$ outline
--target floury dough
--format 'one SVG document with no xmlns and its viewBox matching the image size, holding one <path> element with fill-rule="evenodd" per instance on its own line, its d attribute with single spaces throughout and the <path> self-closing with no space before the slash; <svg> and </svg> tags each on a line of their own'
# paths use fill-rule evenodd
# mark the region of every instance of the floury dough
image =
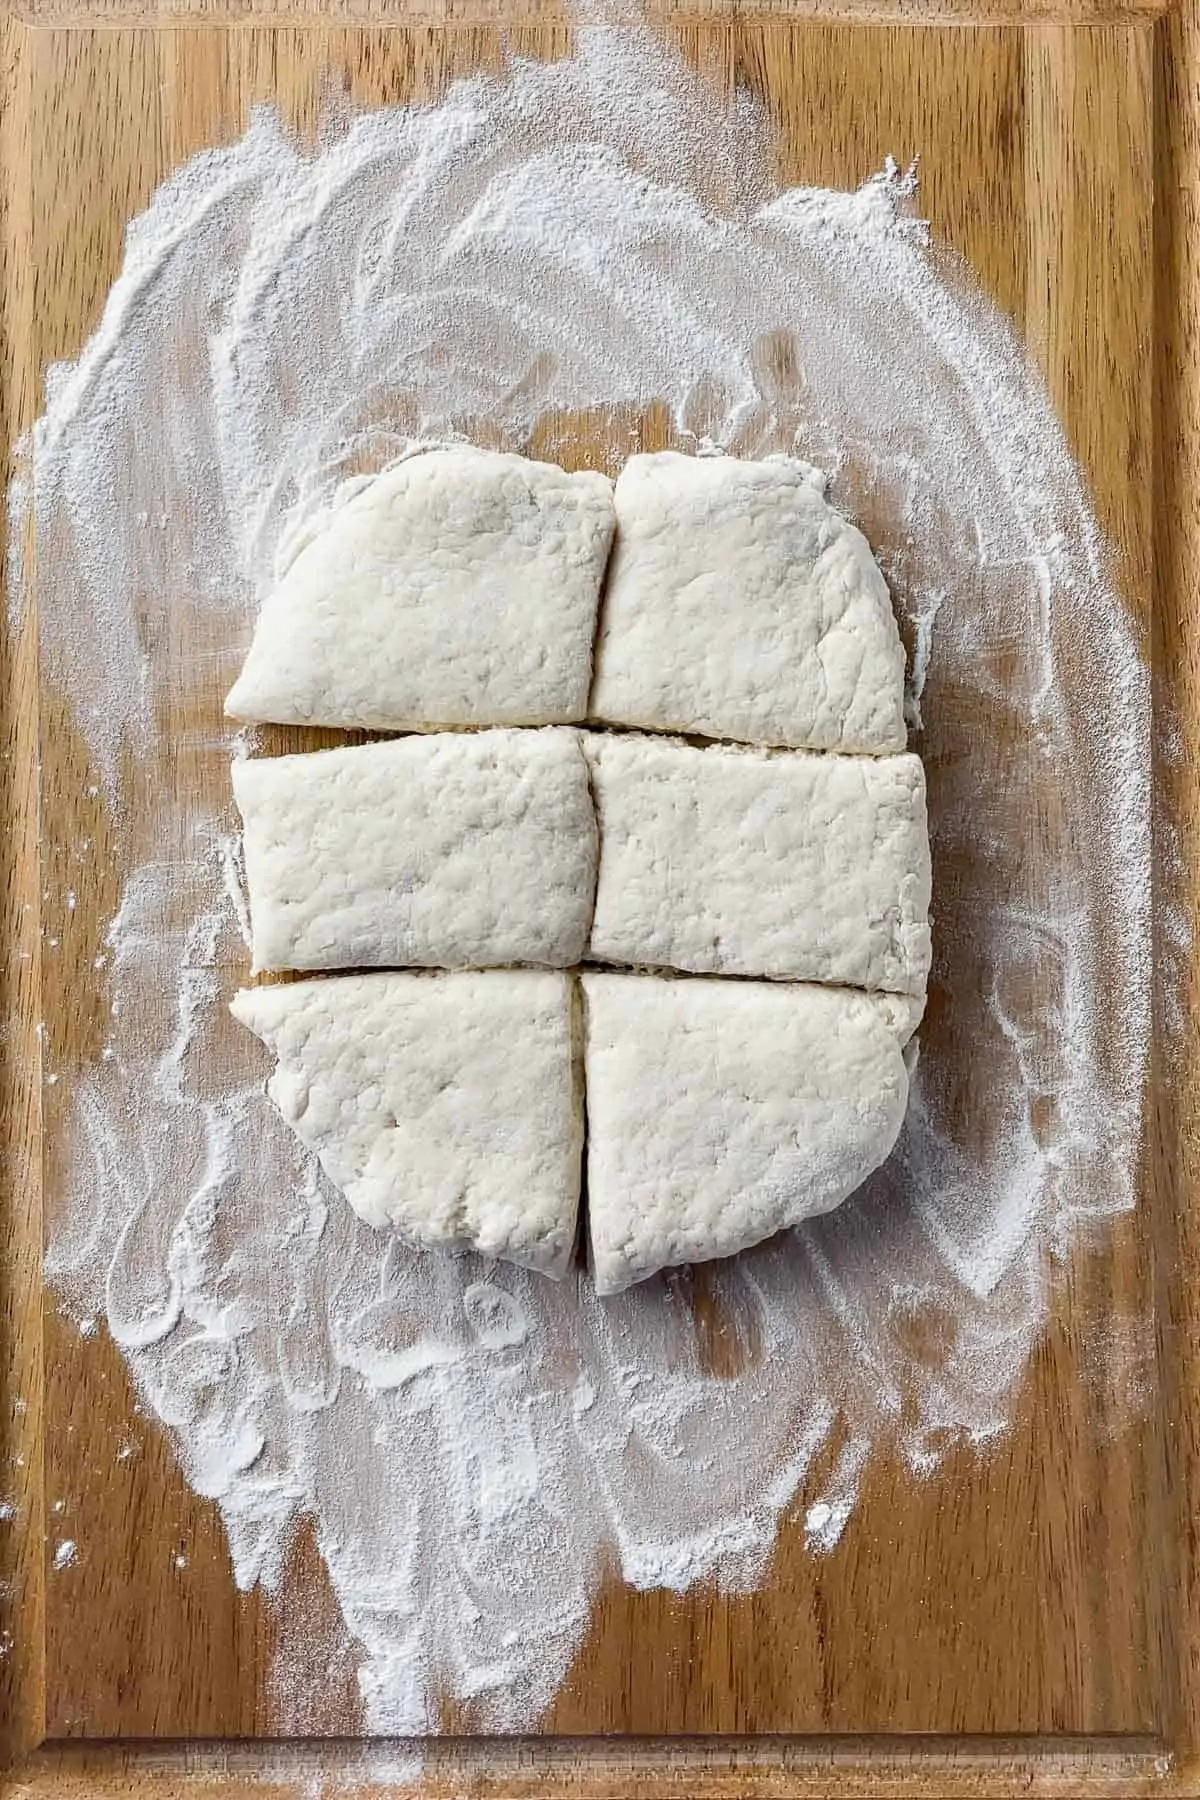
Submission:
<svg viewBox="0 0 1200 1800">
<path fill-rule="evenodd" d="M 922 763 L 912 754 L 875 758 L 693 746 L 647 736 L 593 734 L 585 739 L 599 821 L 601 857 L 589 958 L 608 963 L 653 965 L 688 971 L 834 983 L 922 994 L 930 965 L 930 863 Z"/>
<path fill-rule="evenodd" d="M 583 977 L 586 1019 L 587 1173 L 591 1265 L 598 1294 L 614 1294 L 670 1265 L 727 1256 L 842 1203 L 891 1152 L 908 1104 L 908 1073 L 902 1048 L 920 1015 L 920 1002 L 814 986 L 589 974 Z"/>
<path fill-rule="evenodd" d="M 255 971 L 415 966 L 461 968 L 515 964 L 569 966 L 583 955 L 592 912 L 597 846 L 587 769 L 576 734 L 570 727 L 419 736 L 305 755 L 239 760 L 232 767 L 233 788 L 243 821 L 243 840 Z"/>
<path fill-rule="evenodd" d="M 570 1264 L 576 1234 L 583 1128 L 572 980 L 561 974 L 528 970 L 444 974 L 375 974 L 339 977 L 244 990 L 231 1001 L 233 1014 L 268 1045 L 278 1059 L 267 1090 L 284 1117 L 362 1219 L 426 1247 L 465 1246 L 561 1278 Z"/>
<path fill-rule="evenodd" d="M 264 602 L 247 660 L 225 703 L 228 715 L 241 720 L 392 729 L 569 722 L 583 718 L 588 702 L 598 598 L 613 529 L 612 483 L 596 471 L 568 474 L 556 466 L 464 445 L 417 453 L 366 481 L 348 484 L 339 502 L 292 544 L 292 560 Z"/>
<path fill-rule="evenodd" d="M 571 1263 L 581 1196 L 585 1095 L 590 1259 L 597 1292 L 612 1295 L 669 1265 L 727 1256 L 840 1203 L 889 1155 L 901 1127 L 930 964 L 930 861 L 922 763 L 905 751 L 904 657 L 886 586 L 863 536 L 825 502 L 822 477 L 797 460 L 633 456 L 615 486 L 616 547 L 600 604 L 615 511 L 609 480 L 467 447 L 439 447 L 348 486 L 294 537 L 226 709 L 237 718 L 401 729 L 413 735 L 354 748 L 235 762 L 232 778 L 242 820 L 254 968 L 344 971 L 323 980 L 242 992 L 232 1010 L 276 1052 L 270 1096 L 362 1218 L 422 1245 L 462 1245 L 560 1277 Z M 409 967 L 446 973 L 344 973 Z"/>
<path fill-rule="evenodd" d="M 823 476 L 802 462 L 780 457 L 757 462 L 663 452 L 630 457 L 616 483 L 617 536 L 602 613 L 591 712 L 597 721 L 763 744 L 878 754 L 904 749 L 906 742 L 903 696 L 905 657 L 886 584 L 864 536 L 825 501 Z"/>
</svg>

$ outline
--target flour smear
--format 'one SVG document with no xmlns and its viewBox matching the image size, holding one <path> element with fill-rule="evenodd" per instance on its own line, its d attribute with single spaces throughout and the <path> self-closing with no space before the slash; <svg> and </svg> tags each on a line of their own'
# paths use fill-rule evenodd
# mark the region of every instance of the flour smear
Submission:
<svg viewBox="0 0 1200 1800">
<path fill-rule="evenodd" d="M 885 1453 L 928 1479 L 951 1447 L 1004 1431 L 1066 1251 L 1133 1206 L 1150 1031 L 1149 686 L 1091 509 L 1046 395 L 1013 333 L 918 220 L 912 182 L 890 166 L 856 193 L 777 189 L 764 116 L 746 95 L 728 99 L 637 28 L 579 30 L 572 59 L 462 81 L 436 105 L 340 119 L 316 152 L 300 148 L 265 111 L 238 144 L 196 157 L 130 226 L 124 268 L 80 361 L 54 370 L 13 506 L 34 513 L 43 667 L 88 755 L 112 838 L 108 940 L 80 971 L 48 955 L 46 979 L 104 993 L 108 1043 L 82 1068 L 46 1056 L 67 1169 L 49 1214 L 48 1274 L 80 1322 L 102 1315 L 195 1490 L 219 1503 L 239 1584 L 278 1590 L 298 1526 L 312 1530 L 354 1647 L 366 1730 L 403 1736 L 436 1727 L 440 1695 L 467 1701 L 480 1728 L 519 1729 L 539 1721 L 584 1639 L 599 1581 L 617 1564 L 636 1587 L 751 1589 L 765 1575 L 783 1515 L 799 1519 L 816 1556 L 851 1528 L 863 1474 Z M 792 450 L 828 472 L 832 497 L 866 527 L 890 579 L 912 650 L 910 714 L 929 771 L 937 963 L 910 1115 L 897 1153 L 849 1205 L 727 1265 L 654 1281 L 600 1304 L 583 1276 L 559 1286 L 512 1268 L 406 1250 L 358 1223 L 263 1099 L 264 1053 L 224 1008 L 248 965 L 227 757 L 238 747 L 219 711 L 287 537 L 347 479 L 424 439 L 454 437 L 580 460 L 567 416 L 588 409 L 601 462 L 615 474 L 650 406 L 672 444 L 749 456 Z M 286 1643 L 284 1711 L 300 1720 L 326 1677 L 320 1645 Z M 702 1319 L 723 1319 L 719 1371 Z"/>
</svg>

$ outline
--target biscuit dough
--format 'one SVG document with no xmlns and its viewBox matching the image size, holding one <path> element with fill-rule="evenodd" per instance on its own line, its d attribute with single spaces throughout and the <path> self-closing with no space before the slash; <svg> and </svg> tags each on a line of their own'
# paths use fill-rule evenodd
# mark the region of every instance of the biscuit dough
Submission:
<svg viewBox="0 0 1200 1800">
<path fill-rule="evenodd" d="M 591 916 L 598 848 L 587 771 L 576 733 L 568 727 L 417 736 L 312 754 L 236 761 L 231 774 L 241 816 L 255 971 L 414 966 L 475 967 L 511 964 L 571 965 L 583 954 Z"/>
<path fill-rule="evenodd" d="M 571 978 L 555 972 L 490 971 L 447 974 L 376 974 L 338 977 L 243 990 L 230 1003 L 234 1016 L 264 1041 L 278 1060 L 266 1089 L 282 1115 L 362 1219 L 426 1247 L 465 1246 L 561 1278 L 567 1271 L 574 1246 L 579 1198 L 583 1119 Z"/>
<path fill-rule="evenodd" d="M 630 457 L 616 483 L 617 532 L 597 647 L 591 714 L 598 721 L 757 743 L 877 754 L 902 750 L 906 742 L 903 697 L 905 658 L 887 587 L 864 536 L 825 501 L 822 476 L 800 461 L 779 457 L 756 462 L 662 452 Z"/>
<path fill-rule="evenodd" d="M 597 1293 L 613 1294 L 669 1266 L 727 1256 L 842 1203 L 892 1151 L 908 1104 L 908 1074 L 902 1047 L 920 1015 L 920 1003 L 823 987 L 590 973 L 583 977 L 586 1016 L 587 1176 L 591 1265 Z"/>
<path fill-rule="evenodd" d="M 363 1219 L 421 1245 L 461 1245 L 561 1277 L 571 1264 L 581 1198 L 586 1103 L 588 1237 L 596 1292 L 612 1295 L 670 1265 L 727 1256 L 839 1204 L 889 1155 L 901 1128 L 930 967 L 930 859 L 922 763 L 905 749 L 904 656 L 886 585 L 863 536 L 825 502 L 822 477 L 796 460 L 633 456 L 615 485 L 616 548 L 599 605 L 615 509 L 609 480 L 468 447 L 439 447 L 349 484 L 294 537 L 226 709 L 237 718 L 409 730 L 413 735 L 353 748 L 235 762 L 255 970 L 339 970 L 335 977 L 241 992 L 232 1009 L 277 1055 L 268 1093 Z"/>
<path fill-rule="evenodd" d="M 234 719 L 390 729 L 567 722 L 583 718 L 587 705 L 599 591 L 613 530 L 612 484 L 593 470 L 570 475 L 556 466 L 463 445 L 415 454 L 364 482 L 356 483 L 301 546 L 264 603 L 246 662 L 225 703 Z"/>
<path fill-rule="evenodd" d="M 930 964 L 930 866 L 923 767 L 914 754 L 876 758 L 692 746 L 650 736 L 588 734 L 584 740 L 598 813 L 601 850 L 597 895 L 588 953 L 593 960 L 691 971 L 837 983 L 909 993 L 923 993 Z"/>
</svg>

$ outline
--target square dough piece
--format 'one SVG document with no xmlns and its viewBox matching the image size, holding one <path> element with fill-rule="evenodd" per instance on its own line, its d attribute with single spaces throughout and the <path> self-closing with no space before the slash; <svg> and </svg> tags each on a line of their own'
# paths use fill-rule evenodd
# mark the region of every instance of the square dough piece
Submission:
<svg viewBox="0 0 1200 1800">
<path fill-rule="evenodd" d="M 593 960 L 691 971 L 834 983 L 912 993 L 923 993 L 930 964 L 930 866 L 923 767 L 914 754 L 875 758 L 693 746 L 646 737 L 586 735 L 600 830 L 600 868 L 589 955 Z"/>
<path fill-rule="evenodd" d="M 457 968 L 526 963 L 563 967 L 579 961 L 586 943 L 595 883 L 597 845 L 586 763 L 574 730 L 554 729 L 422 736 L 303 755 L 236 761 L 231 776 L 241 815 L 255 970 L 437 966 Z"/>
<path fill-rule="evenodd" d="M 463 1245 L 561 1279 L 571 1262 L 579 1203 L 583 1113 L 572 979 L 555 973 L 509 971 L 436 975 L 372 974 L 242 990 L 230 1005 L 235 1017 L 265 1041 L 278 1060 L 266 1089 L 279 1111 L 362 1219 L 423 1246 Z"/>
<path fill-rule="evenodd" d="M 431 729 L 444 725 L 537 724 L 581 720 L 587 707 L 598 599 L 614 524 L 611 482 L 596 471 L 568 474 L 556 466 L 462 445 L 414 455 L 363 483 L 352 483 L 300 547 L 263 605 L 245 667 L 226 700 L 226 712 L 237 719 L 399 729 Z"/>
<path fill-rule="evenodd" d="M 663 452 L 631 457 L 616 483 L 617 538 L 601 619 L 590 715 L 600 721 L 772 745 L 874 753 L 902 750 L 906 743 L 903 697 L 905 658 L 888 590 L 865 537 L 823 499 L 823 477 L 803 463 L 781 457 L 755 462 Z"/>
<path fill-rule="evenodd" d="M 901 1046 L 919 1019 L 920 1003 L 813 986 L 586 974 L 587 1191 L 591 1263 L 597 1294 L 614 1294 L 668 1266 L 728 1256 L 841 1204 L 892 1151 L 907 1108 L 908 1072 Z"/>
</svg>

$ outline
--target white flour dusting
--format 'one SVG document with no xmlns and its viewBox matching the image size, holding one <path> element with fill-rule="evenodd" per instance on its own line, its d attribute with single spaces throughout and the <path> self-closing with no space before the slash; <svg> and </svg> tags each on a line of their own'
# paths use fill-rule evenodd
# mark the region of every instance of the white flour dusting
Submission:
<svg viewBox="0 0 1200 1800">
<path fill-rule="evenodd" d="M 730 105 L 648 36 L 591 28 L 571 60 L 460 83 L 436 106 L 361 116 L 319 154 L 306 154 L 263 112 L 239 144 L 197 158 L 162 188 L 129 232 L 125 267 L 78 363 L 53 371 L 16 510 L 34 505 L 44 668 L 91 757 L 87 807 L 107 809 L 117 907 L 104 942 L 73 967 L 68 935 L 45 975 L 111 1007 L 107 1041 L 83 1067 L 45 1051 L 71 1161 L 49 1221 L 48 1271 L 81 1324 L 103 1315 L 195 1489 L 220 1503 L 239 1584 L 278 1587 L 293 1532 L 309 1520 L 354 1642 L 368 1729 L 406 1735 L 436 1725 L 439 1694 L 470 1701 L 481 1728 L 534 1724 L 570 1668 L 613 1553 L 634 1585 L 751 1587 L 764 1575 L 783 1514 L 795 1515 L 814 1554 L 832 1547 L 852 1518 L 864 1470 L 884 1451 L 929 1476 L 952 1445 L 1000 1433 L 1049 1307 L 1053 1257 L 1133 1204 L 1149 1039 L 1148 681 L 1063 433 L 1013 334 L 911 214 L 911 183 L 891 168 L 856 193 L 774 190 L 765 122 L 745 96 Z M 569 414 L 590 408 L 610 473 L 634 445 L 636 418 L 657 401 L 672 443 L 752 455 L 791 449 L 819 465 L 879 549 L 914 647 L 910 711 L 928 767 L 935 866 L 936 969 L 909 1123 L 892 1161 L 842 1210 L 702 1276 L 659 1279 L 601 1305 L 587 1286 L 393 1247 L 354 1219 L 262 1098 L 265 1054 L 223 1006 L 245 975 L 244 917 L 226 763 L 236 740 L 219 713 L 286 535 L 344 479 L 424 438 L 452 435 L 579 460 Z M 721 1372 L 706 1351 L 702 1291 L 723 1323 Z"/>
</svg>

